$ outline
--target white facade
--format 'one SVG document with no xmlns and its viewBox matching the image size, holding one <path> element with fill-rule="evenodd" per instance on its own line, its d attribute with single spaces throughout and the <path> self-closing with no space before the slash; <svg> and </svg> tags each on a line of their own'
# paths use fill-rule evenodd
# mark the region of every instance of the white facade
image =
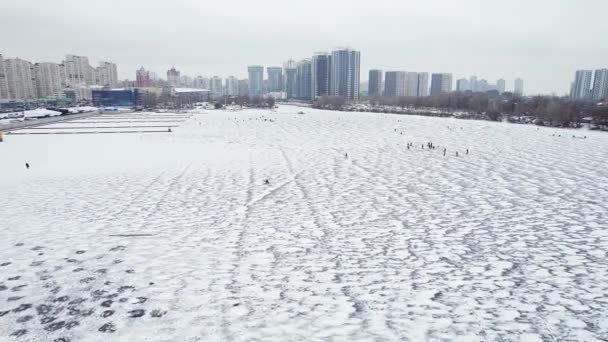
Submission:
<svg viewBox="0 0 608 342">
<path fill-rule="evenodd" d="M 94 84 L 94 68 L 90 67 L 89 60 L 87 57 L 74 55 L 66 55 L 66 58 L 63 63 L 65 67 L 66 77 L 68 85 L 74 87 L 84 85 L 90 85 Z"/>
<path fill-rule="evenodd" d="M 599 100 L 603 99 L 608 98 L 608 69 L 599 69 L 595 71 L 594 81 L 593 85 L 592 98 L 594 100 Z"/>
<path fill-rule="evenodd" d="M 36 85 L 34 75 L 34 68 L 33 64 L 27 61 L 17 58 L 13 59 L 8 59 L 4 61 L 4 66 L 5 66 L 9 98 L 12 99 L 32 99 L 37 97 Z"/>
<path fill-rule="evenodd" d="M 239 81 L 236 77 L 232 76 L 229 76 L 225 81 L 225 94 L 229 96 L 238 96 L 239 94 Z"/>
<path fill-rule="evenodd" d="M 64 65 L 55 63 L 36 63 L 34 68 L 37 92 L 38 97 L 46 97 L 51 96 L 55 93 L 62 90 L 63 88 L 67 86 L 67 81 L 65 77 L 65 69 Z"/>
<path fill-rule="evenodd" d="M 223 95 L 224 91 L 223 90 L 223 79 L 218 76 L 214 76 L 211 78 L 210 87 L 211 85 L 210 90 L 212 95 Z"/>
<path fill-rule="evenodd" d="M 105 86 L 107 85 L 111 87 L 115 87 L 118 83 L 117 68 L 116 64 L 108 62 L 99 62 L 99 66 L 96 70 L 96 79 L 95 84 Z"/>
<path fill-rule="evenodd" d="M 521 78 L 516 78 L 514 82 L 514 93 L 519 95 L 523 95 L 524 93 L 524 80 Z"/>
<path fill-rule="evenodd" d="M 9 99 L 9 95 L 7 78 L 5 64 L 4 65 L 4 60 L 1 54 L 0 55 L 0 99 Z"/>
<path fill-rule="evenodd" d="M 418 89 L 417 96 L 420 97 L 424 97 L 428 96 L 429 88 L 429 74 L 426 72 L 419 72 L 418 75 Z"/>
<path fill-rule="evenodd" d="M 406 74 L 405 95 L 405 96 L 412 97 L 417 97 L 418 95 L 418 73 L 416 72 L 407 72 Z"/>
<path fill-rule="evenodd" d="M 500 94 L 504 93 L 506 89 L 506 81 L 503 79 L 498 79 L 496 85 L 496 89 L 499 93 Z"/>
</svg>

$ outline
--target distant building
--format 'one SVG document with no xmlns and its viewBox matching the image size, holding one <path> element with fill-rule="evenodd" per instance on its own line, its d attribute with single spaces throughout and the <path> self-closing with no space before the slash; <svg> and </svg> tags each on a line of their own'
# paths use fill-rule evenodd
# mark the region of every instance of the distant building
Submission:
<svg viewBox="0 0 608 342">
<path fill-rule="evenodd" d="M 138 89 L 109 89 L 98 89 L 92 90 L 92 95 L 93 105 L 102 107 L 109 106 L 134 107 L 141 105 L 141 99 L 140 94 Z"/>
<path fill-rule="evenodd" d="M 67 86 L 65 78 L 65 70 L 63 65 L 55 63 L 36 63 L 34 67 L 34 75 L 37 91 L 37 97 L 49 97 L 65 88 Z"/>
<path fill-rule="evenodd" d="M 514 93 L 518 95 L 523 95 L 524 93 L 524 80 L 521 78 L 516 78 L 514 82 Z"/>
<path fill-rule="evenodd" d="M 242 79 L 244 80 L 239 80 L 238 87 L 238 95 L 241 96 L 249 96 L 249 83 L 247 79 Z"/>
<path fill-rule="evenodd" d="M 608 98 L 608 69 L 599 69 L 595 71 L 594 80 L 592 94 L 592 100 L 599 100 Z"/>
<path fill-rule="evenodd" d="M 305 100 L 312 100 L 312 63 L 311 59 L 304 59 L 297 64 L 297 88 L 298 98 Z"/>
<path fill-rule="evenodd" d="M 412 97 L 417 97 L 418 95 L 418 73 L 416 72 L 407 72 L 406 75 L 405 96 Z"/>
<path fill-rule="evenodd" d="M 424 97 L 428 96 L 429 86 L 429 74 L 426 72 L 419 72 L 418 75 L 418 89 L 417 96 L 420 97 Z"/>
<path fill-rule="evenodd" d="M 331 76 L 331 55 L 324 53 L 316 53 L 312 58 L 312 77 L 311 81 L 312 89 L 312 95 L 314 101 L 318 98 L 326 96 L 330 96 Z"/>
<path fill-rule="evenodd" d="M 272 93 L 279 92 L 283 92 L 283 69 L 280 67 L 267 67 L 268 81 L 268 91 Z"/>
<path fill-rule="evenodd" d="M 197 76 L 193 81 L 193 85 L 195 88 L 206 89 L 210 89 L 210 79 L 202 76 Z"/>
<path fill-rule="evenodd" d="M 7 78 L 5 65 L 3 57 L 0 53 L 0 99 L 9 99 L 9 94 Z"/>
<path fill-rule="evenodd" d="M 406 79 L 407 75 L 405 71 L 387 71 L 385 74 L 385 85 L 384 92 L 385 96 L 391 97 L 400 96 L 406 96 Z"/>
<path fill-rule="evenodd" d="M 211 95 L 217 96 L 221 96 L 224 94 L 223 83 L 223 79 L 218 76 L 213 76 L 210 81 L 210 89 Z"/>
<path fill-rule="evenodd" d="M 167 71 L 167 83 L 169 86 L 176 87 L 180 85 L 181 81 L 180 75 L 180 71 L 176 70 L 175 67 L 173 67 Z"/>
<path fill-rule="evenodd" d="M 90 67 L 89 60 L 87 57 L 74 55 L 67 55 L 63 63 L 65 69 L 66 81 L 69 86 L 74 87 L 85 85 L 91 85 L 95 84 L 94 79 L 94 68 Z"/>
<path fill-rule="evenodd" d="M 431 77 L 431 87 L 430 96 L 437 96 L 443 93 L 449 93 L 452 89 L 452 74 L 448 73 L 433 73 Z"/>
<path fill-rule="evenodd" d="M 4 65 L 6 72 L 6 76 L 8 88 L 9 99 L 32 99 L 37 98 L 37 92 L 34 74 L 34 65 L 27 61 L 17 58 L 9 59 L 4 60 Z"/>
<path fill-rule="evenodd" d="M 463 92 L 465 92 L 471 90 L 470 88 L 470 84 L 468 80 L 464 78 L 457 80 L 456 85 L 456 91 Z"/>
<path fill-rule="evenodd" d="M 478 83 L 477 76 L 471 76 L 469 82 L 469 90 L 473 91 L 471 92 L 476 92 L 480 91 L 479 88 Z"/>
<path fill-rule="evenodd" d="M 151 80 L 149 71 L 145 70 L 142 65 L 142 67 L 136 71 L 136 77 L 135 86 L 138 87 L 152 87 L 152 80 Z"/>
<path fill-rule="evenodd" d="M 330 94 L 333 96 L 337 96 L 357 101 L 359 98 L 360 74 L 360 52 L 350 49 L 339 49 L 332 52 L 331 61 L 331 79 Z"/>
<path fill-rule="evenodd" d="M 496 85 L 496 89 L 500 95 L 506 91 L 506 81 L 503 79 L 498 79 Z"/>
<path fill-rule="evenodd" d="M 180 78 L 180 86 L 183 87 L 193 87 L 193 79 L 189 76 L 185 75 L 181 75 Z"/>
<path fill-rule="evenodd" d="M 225 89 L 224 94 L 230 96 L 238 96 L 239 94 L 239 81 L 236 77 L 232 76 L 229 76 L 225 81 Z"/>
<path fill-rule="evenodd" d="M 296 98 L 297 96 L 297 66 L 294 60 L 291 59 L 284 64 L 285 76 L 285 90 L 287 99 Z"/>
<path fill-rule="evenodd" d="M 262 96 L 264 92 L 264 66 L 249 66 L 248 69 L 249 78 L 248 80 L 249 84 L 249 88 L 248 95 L 252 97 Z"/>
<path fill-rule="evenodd" d="M 95 75 L 96 75 L 94 84 L 113 87 L 117 85 L 118 83 L 117 67 L 115 63 L 105 62 L 99 62 L 99 65 L 95 71 Z"/>
<path fill-rule="evenodd" d="M 371 96 L 382 96 L 383 92 L 382 88 L 383 78 L 383 70 L 374 69 L 369 71 L 368 88 L 368 95 Z"/>
</svg>

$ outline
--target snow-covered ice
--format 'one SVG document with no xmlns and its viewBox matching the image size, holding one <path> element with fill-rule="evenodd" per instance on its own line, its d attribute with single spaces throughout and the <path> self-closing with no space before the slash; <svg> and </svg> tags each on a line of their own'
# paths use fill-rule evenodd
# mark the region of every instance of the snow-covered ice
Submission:
<svg viewBox="0 0 608 342">
<path fill-rule="evenodd" d="M 282 107 L 277 110 L 211 111 L 180 120 L 170 133 L 132 134 L 6 135 L 0 149 L 0 341 L 325 341 L 496 341 L 607 341 L 608 330 L 608 134 L 549 129 L 489 122 L 364 113 L 344 113 L 306 109 L 306 115 L 296 115 L 302 108 Z M 95 117 L 71 124 L 89 127 Z M 438 147 L 434 151 L 420 146 L 430 141 Z M 55 123 L 56 131 L 68 123 Z"/>
</svg>

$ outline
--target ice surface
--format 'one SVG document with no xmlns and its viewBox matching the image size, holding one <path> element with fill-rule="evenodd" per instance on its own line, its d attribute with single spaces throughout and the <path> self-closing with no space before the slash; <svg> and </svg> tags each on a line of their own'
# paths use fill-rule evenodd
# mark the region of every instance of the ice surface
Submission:
<svg viewBox="0 0 608 342">
<path fill-rule="evenodd" d="M 362 113 L 343 113 L 306 109 L 306 115 L 297 115 L 301 108 L 282 107 L 276 112 L 253 110 L 238 112 L 211 111 L 181 120 L 171 133 L 52 135 L 6 135 L 0 146 L 0 341 L 183 341 L 323 341 L 391 340 L 430 341 L 605 341 L 608 336 L 608 135 L 586 131 L 587 139 L 571 138 L 580 132 L 476 121 Z M 88 127 L 97 117 L 68 125 Z M 420 147 L 431 140 L 438 147 L 434 150 Z M 56 123 L 51 132 L 69 124 Z"/>
</svg>

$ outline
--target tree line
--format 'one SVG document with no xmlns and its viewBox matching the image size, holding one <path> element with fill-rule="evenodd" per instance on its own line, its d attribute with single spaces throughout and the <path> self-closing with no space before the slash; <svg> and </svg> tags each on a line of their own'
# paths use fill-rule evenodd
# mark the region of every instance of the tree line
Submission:
<svg viewBox="0 0 608 342">
<path fill-rule="evenodd" d="M 526 97 L 508 92 L 502 94 L 492 91 L 487 93 L 459 92 L 445 93 L 437 96 L 415 97 L 387 97 L 377 96 L 364 98 L 358 102 L 368 105 L 361 107 L 343 98 L 333 97 L 323 97 L 314 102 L 313 107 L 318 108 L 336 110 L 358 110 L 381 111 L 388 110 L 403 113 L 413 110 L 412 112 L 418 114 L 438 115 L 442 114 L 451 115 L 458 114 L 459 117 L 497 121 L 507 120 L 518 121 L 524 118 L 537 124 L 548 125 L 556 127 L 579 127 L 584 118 L 592 118 L 593 123 L 599 128 L 608 129 L 608 100 L 597 103 L 582 101 L 575 101 L 567 97 L 547 96 L 538 96 Z"/>
</svg>

